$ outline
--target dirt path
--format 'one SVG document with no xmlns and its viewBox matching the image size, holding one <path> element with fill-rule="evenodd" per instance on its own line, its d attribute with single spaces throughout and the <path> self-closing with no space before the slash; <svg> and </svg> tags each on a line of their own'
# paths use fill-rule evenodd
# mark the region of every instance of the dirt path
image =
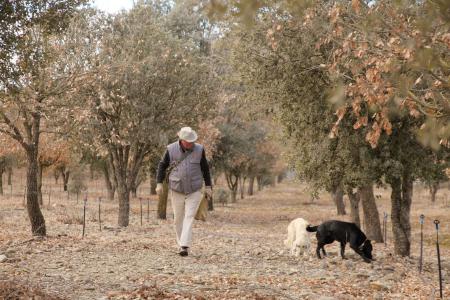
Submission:
<svg viewBox="0 0 450 300">
<path fill-rule="evenodd" d="M 418 232 L 415 226 L 412 258 L 397 258 L 392 255 L 392 239 L 388 240 L 388 247 L 378 243 L 374 246 L 375 262 L 367 265 L 347 247 L 347 255 L 349 259 L 344 261 L 339 258 L 337 244 L 328 246 L 329 257 L 319 261 L 313 254 L 316 238 L 312 236 L 313 248 L 310 256 L 298 258 L 291 257 L 283 247 L 288 221 L 300 216 L 315 224 L 326 219 L 335 218 L 335 210 L 329 199 L 325 197 L 311 204 L 298 184 L 289 183 L 280 185 L 227 207 L 217 207 L 206 223 L 197 222 L 194 231 L 194 246 L 189 256 L 183 259 L 176 254 L 171 215 L 167 221 L 155 220 L 153 211 L 148 222 L 144 217 L 144 224 L 140 227 L 139 202 L 133 202 L 130 227 L 116 230 L 116 203 L 103 204 L 104 228 L 100 233 L 96 217 L 98 204 L 94 203 L 88 205 L 88 225 L 86 238 L 81 239 L 81 224 L 63 224 L 77 221 L 82 210 L 81 205 L 61 200 L 49 209 L 45 209 L 49 238 L 30 240 L 25 212 L 20 205 L 3 201 L 0 216 L 0 254 L 8 257 L 0 266 L 0 283 L 13 280 L 24 285 L 36 287 L 50 294 L 65 299 L 289 299 L 430 299 L 437 294 L 436 256 L 432 241 L 433 228 L 427 227 L 425 270 L 421 278 L 417 272 Z M 430 209 L 426 204 L 415 201 L 413 218 L 426 208 L 430 218 L 440 217 L 443 223 L 442 230 L 448 237 L 449 209 L 443 202 Z M 444 245 L 442 251 L 445 278 L 448 283 L 449 268 L 449 249 Z M 380 205 L 380 213 L 389 206 L 388 197 L 384 193 Z M 156 201 L 152 200 L 150 209 L 155 210 Z M 445 294 L 450 296 L 450 289 L 446 287 Z"/>
</svg>

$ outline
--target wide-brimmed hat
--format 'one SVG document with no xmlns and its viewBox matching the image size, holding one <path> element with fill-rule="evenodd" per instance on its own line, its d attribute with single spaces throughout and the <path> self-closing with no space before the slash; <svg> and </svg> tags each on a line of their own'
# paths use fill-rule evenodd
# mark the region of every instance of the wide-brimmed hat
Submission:
<svg viewBox="0 0 450 300">
<path fill-rule="evenodd" d="M 178 133 L 179 134 L 177 134 L 180 139 L 192 143 L 196 141 L 198 137 L 196 132 L 190 127 L 182 127 Z"/>
</svg>

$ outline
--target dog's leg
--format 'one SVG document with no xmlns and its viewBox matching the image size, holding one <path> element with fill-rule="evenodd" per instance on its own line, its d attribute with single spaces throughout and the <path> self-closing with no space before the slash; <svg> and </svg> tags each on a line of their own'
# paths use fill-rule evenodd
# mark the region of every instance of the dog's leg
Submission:
<svg viewBox="0 0 450 300">
<path fill-rule="evenodd" d="M 346 259 L 345 256 L 345 245 L 347 245 L 343 242 L 340 243 L 341 249 L 341 251 L 340 251 L 342 259 Z"/>
<path fill-rule="evenodd" d="M 359 248 L 359 247 L 351 245 L 351 247 L 355 252 L 361 256 L 366 263 L 370 263 L 371 261 L 371 259 L 367 258 L 364 254 Z"/>
<path fill-rule="evenodd" d="M 324 256 L 327 256 L 327 254 L 324 248 L 325 244 L 323 244 L 321 250 L 322 248 L 322 252 Z"/>
<path fill-rule="evenodd" d="M 320 250 L 323 245 L 319 243 L 318 242 L 316 250 L 316 254 L 319 259 L 321 259 Z"/>
</svg>

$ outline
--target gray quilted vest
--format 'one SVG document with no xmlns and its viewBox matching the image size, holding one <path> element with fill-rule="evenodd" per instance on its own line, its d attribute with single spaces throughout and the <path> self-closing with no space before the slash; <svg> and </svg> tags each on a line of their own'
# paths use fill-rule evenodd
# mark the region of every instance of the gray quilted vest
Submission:
<svg viewBox="0 0 450 300">
<path fill-rule="evenodd" d="M 195 144 L 191 151 L 183 152 L 178 141 L 167 146 L 170 158 L 170 164 L 181 161 L 171 172 L 169 178 L 169 188 L 177 192 L 186 194 L 186 195 L 197 191 L 201 189 L 203 184 L 203 176 L 200 165 L 203 150 L 203 146 L 199 144 Z"/>
</svg>

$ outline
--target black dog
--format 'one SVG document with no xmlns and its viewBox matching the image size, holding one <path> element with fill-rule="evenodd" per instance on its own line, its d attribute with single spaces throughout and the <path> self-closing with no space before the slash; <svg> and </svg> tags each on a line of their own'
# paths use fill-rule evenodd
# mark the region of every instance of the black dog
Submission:
<svg viewBox="0 0 450 300">
<path fill-rule="evenodd" d="M 360 230 L 356 224 L 341 221 L 331 220 L 332 221 L 327 221 L 318 226 L 309 226 L 305 229 L 309 232 L 316 232 L 317 242 L 317 246 L 316 253 L 319 259 L 321 258 L 320 253 L 321 248 L 324 256 L 326 253 L 324 247 L 326 244 L 330 244 L 336 240 L 340 242 L 341 246 L 341 257 L 345 259 L 344 255 L 346 242 L 350 243 L 350 247 L 363 258 L 365 262 L 370 263 L 372 259 L 372 246 L 370 240 L 368 240 L 365 234 Z"/>
</svg>

